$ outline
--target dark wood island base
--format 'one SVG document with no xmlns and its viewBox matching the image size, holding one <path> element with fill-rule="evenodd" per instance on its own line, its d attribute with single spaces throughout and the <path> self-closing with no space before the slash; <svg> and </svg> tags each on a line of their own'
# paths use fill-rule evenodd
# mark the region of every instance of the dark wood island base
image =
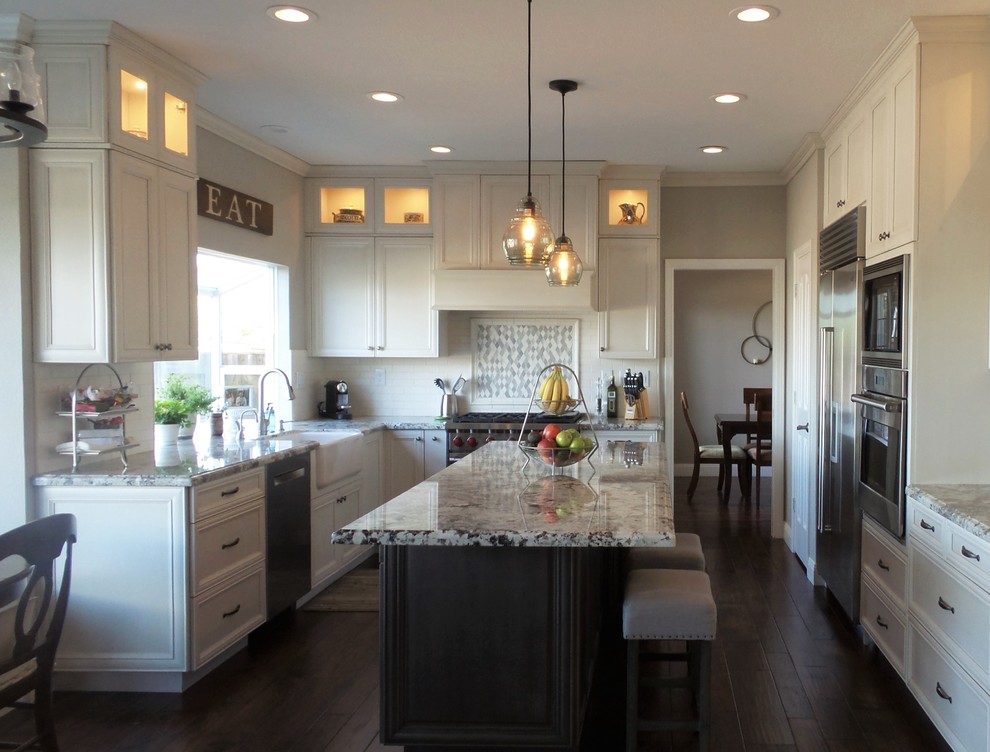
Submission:
<svg viewBox="0 0 990 752">
<path fill-rule="evenodd" d="M 381 742 L 421 752 L 457 749 L 484 750 L 579 750 L 602 633 L 614 635 L 616 618 L 602 618 L 616 606 L 617 550 L 602 548 L 427 546 L 400 546 L 382 545 L 381 652 Z M 621 746 L 621 722 L 614 741 Z"/>
</svg>

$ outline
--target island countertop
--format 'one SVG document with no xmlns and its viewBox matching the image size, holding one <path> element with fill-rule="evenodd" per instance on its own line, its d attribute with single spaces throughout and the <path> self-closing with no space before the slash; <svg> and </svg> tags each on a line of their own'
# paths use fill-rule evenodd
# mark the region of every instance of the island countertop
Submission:
<svg viewBox="0 0 990 752">
<path fill-rule="evenodd" d="M 602 447 L 588 459 L 563 469 L 563 475 L 551 475 L 549 466 L 535 458 L 522 470 L 526 458 L 513 441 L 492 442 L 331 535 L 333 543 L 442 546 L 559 547 L 621 547 L 673 545 L 674 539 L 673 506 L 668 479 L 665 445 L 657 442 L 618 442 Z"/>
</svg>

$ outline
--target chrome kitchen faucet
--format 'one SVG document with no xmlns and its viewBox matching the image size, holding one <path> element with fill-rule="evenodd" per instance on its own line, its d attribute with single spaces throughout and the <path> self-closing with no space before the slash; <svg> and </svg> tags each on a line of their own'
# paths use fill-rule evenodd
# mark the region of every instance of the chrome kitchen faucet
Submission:
<svg viewBox="0 0 990 752">
<path fill-rule="evenodd" d="M 264 373 L 259 380 L 259 416 L 259 438 L 266 436 L 268 432 L 268 419 L 264 412 L 265 401 L 264 394 L 264 388 L 265 378 L 272 373 L 278 373 L 282 375 L 288 388 L 288 398 L 290 401 L 295 399 L 295 395 L 294 390 L 286 373 L 279 368 L 275 368 Z"/>
</svg>

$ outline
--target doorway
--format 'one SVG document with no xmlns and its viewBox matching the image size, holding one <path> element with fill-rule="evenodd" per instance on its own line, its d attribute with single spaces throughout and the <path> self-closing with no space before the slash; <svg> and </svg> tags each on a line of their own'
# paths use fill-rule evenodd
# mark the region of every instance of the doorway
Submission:
<svg viewBox="0 0 990 752">
<path fill-rule="evenodd" d="M 665 413 L 668 417 L 666 429 L 670 477 L 674 478 L 674 449 L 678 446 L 679 436 L 686 434 L 675 386 L 681 381 L 677 378 L 677 353 L 691 347 L 690 342 L 680 342 L 689 335 L 678 328 L 677 317 L 679 284 L 682 296 L 709 273 L 713 281 L 724 280 L 726 273 L 734 274 L 745 284 L 746 279 L 763 281 L 758 283 L 770 291 L 769 322 L 764 314 L 760 314 L 759 321 L 769 323 L 769 332 L 760 332 L 773 346 L 773 352 L 751 353 L 743 346 L 742 339 L 750 334 L 750 320 L 757 317 L 758 310 L 754 310 L 742 315 L 745 332 L 742 337 L 736 336 L 732 347 L 724 346 L 725 353 L 708 366 L 713 373 L 730 362 L 745 368 L 744 358 L 760 359 L 769 356 L 770 384 L 774 391 L 773 434 L 784 437 L 785 387 L 785 259 L 667 259 L 665 263 L 665 351 L 664 355 Z M 707 394 L 703 383 L 689 393 L 692 403 L 692 421 L 696 427 L 714 425 L 713 412 L 743 412 L 742 386 L 761 385 L 739 383 L 738 390 L 734 389 L 728 394 Z M 784 441 L 773 441 L 771 506 L 772 510 L 771 533 L 772 537 L 783 537 L 785 533 L 784 486 Z M 695 414 L 695 403 L 717 405 L 717 410 L 707 409 L 712 415 Z M 684 303 L 690 308 L 692 300 L 687 298 Z"/>
</svg>

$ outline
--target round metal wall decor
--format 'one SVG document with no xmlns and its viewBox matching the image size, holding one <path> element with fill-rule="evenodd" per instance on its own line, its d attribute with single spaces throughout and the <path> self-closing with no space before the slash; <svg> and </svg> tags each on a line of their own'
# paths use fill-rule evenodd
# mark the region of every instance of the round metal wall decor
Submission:
<svg viewBox="0 0 990 752">
<path fill-rule="evenodd" d="M 753 334 L 745 338 L 740 345 L 740 354 L 747 363 L 754 365 L 761 365 L 767 362 L 772 354 L 772 343 L 769 338 L 758 333 L 757 327 L 760 314 L 768 307 L 772 305 L 772 301 L 767 301 L 758 308 L 753 317 L 752 324 Z"/>
</svg>

